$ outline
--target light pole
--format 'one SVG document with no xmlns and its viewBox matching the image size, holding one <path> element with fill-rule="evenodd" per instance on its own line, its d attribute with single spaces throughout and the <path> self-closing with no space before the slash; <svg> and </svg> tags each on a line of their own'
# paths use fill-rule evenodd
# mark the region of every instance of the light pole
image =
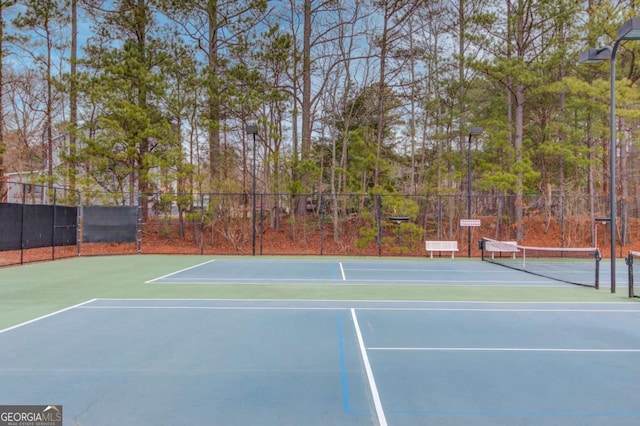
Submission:
<svg viewBox="0 0 640 426">
<path fill-rule="evenodd" d="M 258 132 L 258 127 L 254 124 L 246 124 L 246 133 L 253 135 L 253 146 L 252 153 L 253 151 L 252 174 L 252 255 L 255 256 L 256 250 L 256 136 Z"/>
<path fill-rule="evenodd" d="M 472 136 L 480 136 L 483 132 L 483 128 L 479 127 L 470 127 L 468 134 L 468 147 L 467 164 L 468 168 L 467 173 L 467 219 L 471 219 L 471 146 Z M 468 239 L 468 257 L 471 258 L 471 227 L 468 223 L 467 229 Z"/>
<path fill-rule="evenodd" d="M 616 272 L 615 268 L 616 252 L 616 172 L 615 168 L 616 148 L 616 108 L 615 89 L 616 71 L 615 60 L 618 47 L 623 40 L 640 40 L 640 18 L 632 18 L 623 24 L 618 30 L 618 37 L 615 41 L 612 47 L 607 47 L 596 49 L 589 49 L 579 54 L 579 64 L 590 64 L 599 63 L 608 60 L 610 61 L 610 146 L 609 150 L 610 160 L 610 215 L 609 219 L 610 227 L 611 249 L 610 253 L 611 261 L 611 293 L 616 293 Z"/>
</svg>

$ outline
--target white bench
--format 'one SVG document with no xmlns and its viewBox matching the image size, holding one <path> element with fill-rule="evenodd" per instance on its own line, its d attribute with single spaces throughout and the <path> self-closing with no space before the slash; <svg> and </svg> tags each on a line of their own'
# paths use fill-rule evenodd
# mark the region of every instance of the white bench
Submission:
<svg viewBox="0 0 640 426">
<path fill-rule="evenodd" d="M 516 254 L 520 251 L 517 246 L 517 241 L 501 241 L 493 244 L 489 241 L 485 241 L 485 250 L 491 253 L 491 258 L 494 259 L 495 253 L 511 253 L 514 260 L 516 258 Z"/>
<path fill-rule="evenodd" d="M 454 258 L 454 253 L 459 251 L 458 248 L 458 241 L 425 241 L 425 247 L 426 251 L 430 252 L 430 257 L 433 258 L 433 252 L 451 252 L 451 258 Z"/>
</svg>

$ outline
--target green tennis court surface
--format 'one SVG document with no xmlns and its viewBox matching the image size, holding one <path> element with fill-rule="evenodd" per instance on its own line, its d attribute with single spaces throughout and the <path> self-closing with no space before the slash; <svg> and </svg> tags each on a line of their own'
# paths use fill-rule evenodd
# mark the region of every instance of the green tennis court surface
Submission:
<svg viewBox="0 0 640 426">
<path fill-rule="evenodd" d="M 65 425 L 173 425 L 177 424 L 272 425 L 291 424 L 328 425 L 425 425 L 622 425 L 639 424 L 640 361 L 640 306 L 620 294 L 554 282 L 473 260 L 346 258 L 221 258 L 148 256 L 73 259 L 0 270 L 0 404 L 62 404 Z"/>
</svg>

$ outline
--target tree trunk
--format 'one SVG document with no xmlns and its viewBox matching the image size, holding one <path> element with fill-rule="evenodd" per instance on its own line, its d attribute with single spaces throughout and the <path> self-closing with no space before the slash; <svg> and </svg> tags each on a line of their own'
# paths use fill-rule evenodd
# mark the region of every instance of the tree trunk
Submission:
<svg viewBox="0 0 640 426">
<path fill-rule="evenodd" d="M 620 176 L 619 174 L 621 192 L 620 209 L 620 242 L 623 246 L 629 244 L 630 235 L 629 232 L 629 207 L 628 203 L 629 197 L 629 185 L 628 162 L 628 152 L 630 148 L 630 131 L 622 133 L 624 134 L 620 142 Z M 621 121 L 624 126 L 624 122 L 622 119 Z"/>
<path fill-rule="evenodd" d="M 386 58 L 388 46 L 387 45 L 387 31 L 388 22 L 390 18 L 385 7 L 385 15 L 383 23 L 383 29 L 380 41 L 380 62 L 378 96 L 378 115 L 377 119 L 376 152 L 375 166 L 373 180 L 373 185 L 377 186 L 379 182 L 380 162 L 383 134 L 383 130 L 385 111 L 384 97 L 385 91 L 385 78 Z"/>
<path fill-rule="evenodd" d="M 210 182 L 212 186 L 217 182 L 220 176 L 220 105 L 218 81 L 218 21 L 217 0 L 210 0 L 207 4 L 207 8 L 209 24 L 208 55 L 208 67 L 207 71 L 208 77 L 207 85 L 208 127 L 209 163 Z"/>
<path fill-rule="evenodd" d="M 304 13 L 303 46 L 302 80 L 303 84 L 302 90 L 301 121 L 301 161 L 304 162 L 310 159 L 311 149 L 312 119 L 311 121 L 311 15 L 311 0 L 304 0 Z M 301 216 L 306 214 L 306 205 L 307 197 L 303 193 L 298 199 L 295 208 L 295 214 Z M 299 177 L 301 178 L 303 190 L 306 191 L 311 181 L 306 173 Z"/>
<path fill-rule="evenodd" d="M 523 142 L 524 120 L 524 84 L 518 83 L 516 87 L 515 98 L 515 132 L 514 145 L 516 156 L 516 160 L 517 164 L 521 164 L 523 160 Z M 516 240 L 520 241 L 524 238 L 523 215 L 523 187 L 524 183 L 523 178 L 523 172 L 518 169 L 517 176 L 517 182 L 515 208 L 516 234 Z"/>
<path fill-rule="evenodd" d="M 138 189 L 141 199 L 141 212 L 143 222 L 147 222 L 149 214 L 148 209 L 149 189 L 149 168 L 146 157 L 150 150 L 149 143 L 149 137 L 141 138 L 139 149 L 138 165 Z M 147 8 L 145 0 L 138 0 L 136 12 L 137 13 L 136 28 L 138 46 L 141 64 L 146 64 L 147 60 L 147 54 L 146 49 L 148 17 L 147 16 Z M 137 102 L 142 111 L 147 109 L 147 82 L 142 80 L 137 82 L 138 97 Z"/>
<path fill-rule="evenodd" d="M 4 102 L 2 102 L 4 98 L 4 77 L 3 73 L 4 57 L 4 8 L 5 8 L 4 4 L 0 3 L 0 202 L 6 202 L 8 190 L 5 181 L 4 153 L 6 149 L 4 138 L 4 119 L 5 115 L 4 110 Z"/>
<path fill-rule="evenodd" d="M 77 5 L 77 0 L 71 0 L 71 41 L 70 64 L 70 89 L 69 87 L 70 119 L 71 130 L 69 133 L 69 155 L 70 159 L 69 170 L 69 188 L 71 192 L 71 201 L 77 202 L 76 185 L 76 163 L 77 147 L 78 125 L 78 110 L 77 106 L 78 96 L 77 73 L 78 30 Z"/>
</svg>

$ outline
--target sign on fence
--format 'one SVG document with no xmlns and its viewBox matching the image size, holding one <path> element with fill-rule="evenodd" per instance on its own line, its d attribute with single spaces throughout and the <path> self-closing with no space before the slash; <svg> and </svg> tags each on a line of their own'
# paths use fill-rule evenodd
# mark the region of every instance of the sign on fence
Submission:
<svg viewBox="0 0 640 426">
<path fill-rule="evenodd" d="M 460 227 L 478 227 L 481 225 L 481 221 L 478 219 L 461 219 L 460 222 Z"/>
</svg>

